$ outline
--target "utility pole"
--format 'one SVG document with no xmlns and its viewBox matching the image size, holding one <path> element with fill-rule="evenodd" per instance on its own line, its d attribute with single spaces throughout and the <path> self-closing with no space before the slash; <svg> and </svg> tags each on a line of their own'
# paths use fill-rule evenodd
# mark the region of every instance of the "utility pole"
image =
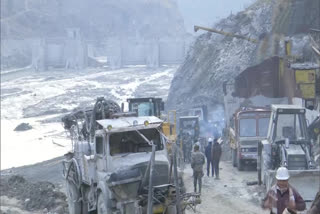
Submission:
<svg viewBox="0 0 320 214">
<path fill-rule="evenodd" d="M 147 210 L 147 214 L 153 214 L 153 174 L 154 170 L 155 154 L 156 147 L 153 143 L 152 145 L 152 152 L 150 166 L 149 182 L 148 193 L 148 201 Z"/>
<path fill-rule="evenodd" d="M 178 150 L 175 144 L 174 146 L 173 154 L 174 170 L 174 182 L 176 190 L 176 204 L 177 214 L 181 214 L 180 193 L 180 187 L 178 179 L 177 161 L 177 150 Z"/>
</svg>

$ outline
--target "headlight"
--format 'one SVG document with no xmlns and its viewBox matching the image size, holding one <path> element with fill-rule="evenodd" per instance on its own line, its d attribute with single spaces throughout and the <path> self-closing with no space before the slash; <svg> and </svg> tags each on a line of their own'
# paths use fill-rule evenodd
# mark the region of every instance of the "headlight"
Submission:
<svg viewBox="0 0 320 214">
<path fill-rule="evenodd" d="M 133 126 L 137 126 L 138 125 L 138 121 L 136 120 L 133 121 Z"/>
<path fill-rule="evenodd" d="M 242 148 L 241 151 L 244 152 L 249 152 L 249 149 L 245 148 Z"/>
</svg>

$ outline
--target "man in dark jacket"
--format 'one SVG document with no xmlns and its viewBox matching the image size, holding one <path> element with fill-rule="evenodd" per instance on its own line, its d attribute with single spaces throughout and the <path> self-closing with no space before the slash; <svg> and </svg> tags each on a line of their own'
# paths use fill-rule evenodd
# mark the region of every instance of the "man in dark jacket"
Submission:
<svg viewBox="0 0 320 214">
<path fill-rule="evenodd" d="M 218 142 L 218 139 L 216 138 L 215 137 L 214 142 L 212 148 L 212 156 L 211 154 L 212 158 L 213 168 L 214 170 L 212 172 L 212 176 L 216 175 L 215 179 L 220 179 L 219 174 L 219 164 L 222 151 L 221 146 Z"/>
<path fill-rule="evenodd" d="M 211 166 L 211 172 L 213 177 L 213 169 L 212 156 L 211 152 L 212 154 L 212 142 L 213 142 L 212 138 L 209 138 L 208 140 L 208 144 L 205 150 L 205 153 L 207 161 L 207 175 L 209 178 L 210 170 L 210 164 Z"/>
</svg>

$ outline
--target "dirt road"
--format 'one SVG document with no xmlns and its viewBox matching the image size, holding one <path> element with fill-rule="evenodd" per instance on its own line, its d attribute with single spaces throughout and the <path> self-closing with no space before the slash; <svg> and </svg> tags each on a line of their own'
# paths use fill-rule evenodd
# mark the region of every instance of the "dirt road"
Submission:
<svg viewBox="0 0 320 214">
<path fill-rule="evenodd" d="M 197 213 L 203 214 L 212 213 L 244 214 L 267 213 L 259 207 L 259 203 L 263 195 L 262 190 L 258 185 L 250 186 L 246 185 L 248 181 L 255 181 L 257 178 L 257 172 L 249 168 L 244 171 L 240 172 L 235 168 L 232 167 L 231 162 L 223 161 L 220 165 L 220 176 L 221 180 L 216 180 L 211 177 L 204 176 L 203 180 L 202 203 L 201 205 L 197 206 Z M 10 176 L 18 174 L 24 176 L 29 181 L 36 182 L 49 181 L 53 183 L 60 191 L 64 192 L 63 179 L 61 175 L 61 163 L 62 156 L 51 160 L 28 166 L 14 168 L 9 170 L 1 171 L 1 176 Z M 184 176 L 185 184 L 187 188 L 187 192 L 193 192 L 193 185 L 192 170 L 189 165 L 186 165 L 184 172 Z M 19 204 L 20 203 L 13 203 L 12 199 L 9 200 L 7 197 L 1 197 L 2 204 L 7 206 L 1 207 L 2 211 L 6 211 L 4 209 L 18 210 L 18 213 L 25 213 L 19 211 L 19 209 L 23 210 Z M 190 209 L 186 212 L 189 214 L 193 213 Z M 18 204 L 14 206 L 11 204 Z"/>
<path fill-rule="evenodd" d="M 214 178 L 205 176 L 203 178 L 203 185 L 201 197 L 202 201 L 201 205 L 197 206 L 197 213 L 207 214 L 208 213 L 216 213 L 223 214 L 221 213 L 236 214 L 258 214 L 269 213 L 261 209 L 259 205 L 262 195 L 263 197 L 262 189 L 257 186 L 249 186 L 245 183 L 249 181 L 255 181 L 257 178 L 257 172 L 252 170 L 239 172 L 237 169 L 232 167 L 231 162 L 223 161 L 220 165 L 220 180 L 215 180 Z M 193 191 L 193 183 L 192 170 L 188 164 L 184 171 L 184 178 L 188 193 Z M 193 212 L 188 211 L 188 214 Z"/>
</svg>

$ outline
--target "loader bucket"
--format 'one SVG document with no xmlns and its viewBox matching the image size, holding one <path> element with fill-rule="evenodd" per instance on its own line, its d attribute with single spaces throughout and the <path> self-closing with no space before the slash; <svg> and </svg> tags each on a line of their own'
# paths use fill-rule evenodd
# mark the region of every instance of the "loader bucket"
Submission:
<svg viewBox="0 0 320 214">
<path fill-rule="evenodd" d="M 298 191 L 305 201 L 309 202 L 313 200 L 320 189 L 320 169 L 316 169 L 314 170 L 289 170 L 290 177 L 289 182 L 294 188 Z M 266 183 L 265 181 L 267 191 L 274 185 L 276 181 L 275 177 L 276 171 L 274 170 L 268 170 L 266 177 Z"/>
</svg>

